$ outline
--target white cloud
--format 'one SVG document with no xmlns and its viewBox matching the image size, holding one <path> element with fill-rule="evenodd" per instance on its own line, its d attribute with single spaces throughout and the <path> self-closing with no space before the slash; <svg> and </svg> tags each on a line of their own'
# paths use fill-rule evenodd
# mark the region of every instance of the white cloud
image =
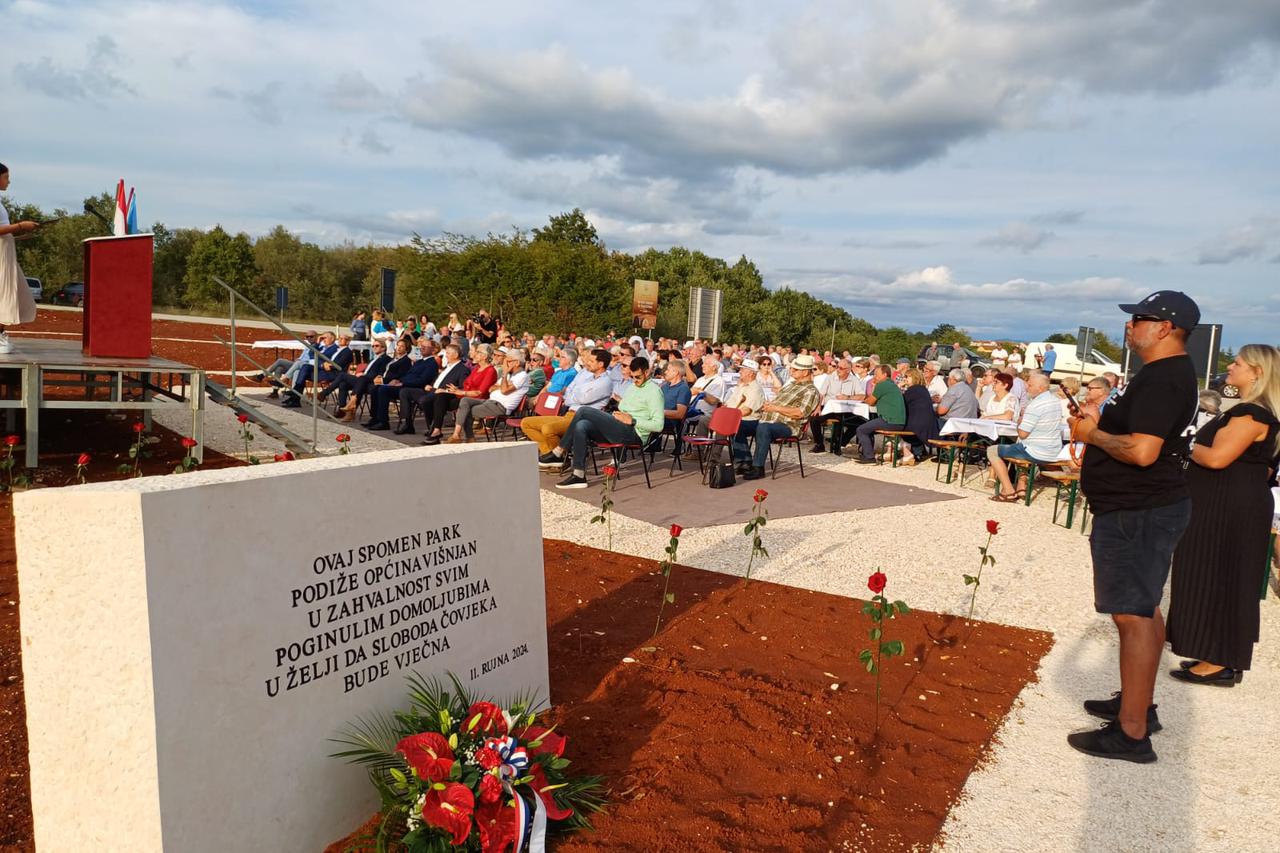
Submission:
<svg viewBox="0 0 1280 853">
<path fill-rule="evenodd" d="M 1195 263 L 1202 265 L 1225 264 L 1241 261 L 1261 259 L 1280 246 L 1280 216 L 1256 216 L 1243 225 L 1234 228 L 1202 244 Z"/>
<path fill-rule="evenodd" d="M 979 245 L 991 247 L 997 249 L 1012 249 L 1020 251 L 1025 254 L 1034 251 L 1056 236 L 1053 232 L 1038 228 L 1024 222 L 1015 222 L 1007 225 L 994 234 L 980 240 Z"/>
</svg>

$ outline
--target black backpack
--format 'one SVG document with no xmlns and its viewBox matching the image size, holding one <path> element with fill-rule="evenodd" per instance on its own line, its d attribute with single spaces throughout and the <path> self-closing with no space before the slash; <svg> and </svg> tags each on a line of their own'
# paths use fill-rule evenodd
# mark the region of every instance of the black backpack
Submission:
<svg viewBox="0 0 1280 853">
<path fill-rule="evenodd" d="M 713 489 L 729 488 L 736 484 L 736 478 L 733 463 L 728 461 L 711 464 L 708 473 L 708 485 Z"/>
</svg>

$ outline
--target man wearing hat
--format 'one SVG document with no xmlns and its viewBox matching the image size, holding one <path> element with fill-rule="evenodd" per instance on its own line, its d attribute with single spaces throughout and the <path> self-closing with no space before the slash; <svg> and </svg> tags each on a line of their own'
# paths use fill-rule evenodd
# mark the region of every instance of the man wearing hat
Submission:
<svg viewBox="0 0 1280 853">
<path fill-rule="evenodd" d="M 738 463 L 738 470 L 746 480 L 762 479 L 765 475 L 765 462 L 768 458 L 772 440 L 798 434 L 803 421 L 815 411 L 820 400 L 820 394 L 812 380 L 816 362 L 811 355 L 805 354 L 794 357 L 789 368 L 792 380 L 781 389 L 772 402 L 762 403 L 758 421 L 743 421 L 733 443 L 735 459 Z M 756 440 L 753 456 L 748 456 L 746 438 L 753 434 Z"/>
<path fill-rule="evenodd" d="M 1094 756 L 1146 763 L 1156 761 L 1149 732 L 1160 727 L 1153 698 L 1156 675 L 1166 636 L 1160 604 L 1175 548 L 1190 520 L 1191 502 L 1184 475 L 1198 402 L 1195 369 L 1186 351 L 1186 340 L 1201 318 L 1197 304 L 1179 291 L 1157 291 L 1138 303 L 1118 306 L 1130 316 L 1125 328 L 1126 344 L 1145 364 L 1097 419 L 1089 415 L 1071 419 L 1075 440 L 1087 443 L 1080 480 L 1095 515 L 1090 542 L 1094 574 L 1095 610 L 1111 616 L 1119 632 L 1120 690 L 1111 699 L 1085 701 L 1086 712 L 1109 721 L 1100 729 L 1070 734 L 1067 741 L 1075 749 Z"/>
</svg>

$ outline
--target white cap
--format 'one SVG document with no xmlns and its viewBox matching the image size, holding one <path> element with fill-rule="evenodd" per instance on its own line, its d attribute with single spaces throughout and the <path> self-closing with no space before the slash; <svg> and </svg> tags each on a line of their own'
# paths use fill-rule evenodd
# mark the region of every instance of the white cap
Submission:
<svg viewBox="0 0 1280 853">
<path fill-rule="evenodd" d="M 596 341 L 589 339 L 587 339 L 581 343 L 581 347 L 586 349 L 590 349 L 596 347 Z"/>
<path fill-rule="evenodd" d="M 696 343 L 690 339 L 683 344 L 683 348 L 687 349 L 693 347 Z"/>
<path fill-rule="evenodd" d="M 759 365 L 755 360 L 747 358 L 748 359 L 743 359 L 740 365 L 742 369 L 747 369 L 755 371 L 759 371 Z"/>
</svg>

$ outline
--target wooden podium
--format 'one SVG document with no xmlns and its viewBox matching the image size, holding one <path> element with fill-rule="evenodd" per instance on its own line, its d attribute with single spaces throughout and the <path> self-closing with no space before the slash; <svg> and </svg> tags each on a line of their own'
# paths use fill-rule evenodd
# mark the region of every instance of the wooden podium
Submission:
<svg viewBox="0 0 1280 853">
<path fill-rule="evenodd" d="M 151 331 L 153 234 L 148 233 L 116 237 L 89 238 L 83 241 L 85 287 L 83 309 L 83 352 L 89 355 L 113 358 L 148 358 L 151 354 Z"/>
</svg>

